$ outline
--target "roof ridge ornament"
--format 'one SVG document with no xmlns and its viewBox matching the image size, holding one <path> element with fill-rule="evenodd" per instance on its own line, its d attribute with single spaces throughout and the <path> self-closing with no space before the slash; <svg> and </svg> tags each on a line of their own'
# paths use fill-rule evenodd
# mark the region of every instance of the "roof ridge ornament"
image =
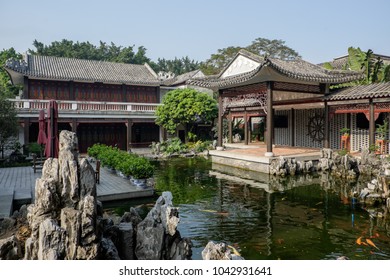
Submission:
<svg viewBox="0 0 390 280">
<path fill-rule="evenodd" d="M 24 72 L 26 71 L 28 67 L 28 63 L 24 60 L 17 60 L 13 58 L 10 58 L 6 60 L 5 66 L 12 69 L 20 72 Z"/>
</svg>

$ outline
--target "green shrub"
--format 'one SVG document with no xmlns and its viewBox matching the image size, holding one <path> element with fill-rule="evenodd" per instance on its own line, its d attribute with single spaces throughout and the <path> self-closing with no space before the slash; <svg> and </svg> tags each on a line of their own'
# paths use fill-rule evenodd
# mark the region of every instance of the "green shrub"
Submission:
<svg viewBox="0 0 390 280">
<path fill-rule="evenodd" d="M 211 143 L 210 141 L 203 141 L 199 140 L 196 142 L 191 142 L 187 143 L 188 150 L 194 151 L 195 153 L 199 153 L 204 151 L 208 149 L 210 147 Z"/>
<path fill-rule="evenodd" d="M 136 179 L 144 179 L 152 177 L 154 172 L 154 167 L 146 158 L 140 157 L 133 159 L 133 160 L 131 168 L 131 176 Z"/>
<path fill-rule="evenodd" d="M 175 137 L 167 140 L 166 143 L 165 153 L 169 155 L 171 155 L 175 153 L 183 153 L 187 151 L 187 149 L 186 145 L 183 144 L 179 138 Z"/>
<path fill-rule="evenodd" d="M 43 151 L 43 147 L 39 144 L 35 142 L 31 143 L 29 143 L 27 148 L 28 148 L 29 153 L 34 153 L 38 155 L 40 155 Z"/>
<path fill-rule="evenodd" d="M 100 143 L 96 144 L 92 145 L 94 146 L 88 147 L 87 152 L 90 157 L 99 158 L 99 156 L 102 152 L 103 150 L 107 148 L 107 146 L 103 144 L 99 144 Z"/>
<path fill-rule="evenodd" d="M 102 161 L 102 165 L 111 167 L 121 171 L 124 175 L 129 176 L 133 176 L 133 178 L 140 179 L 152 177 L 154 172 L 154 168 L 148 159 L 139 156 L 135 154 L 130 154 L 115 147 L 107 146 L 103 144 L 96 144 L 88 148 L 88 155 L 96 158 Z"/>
<path fill-rule="evenodd" d="M 344 156 L 348 154 L 348 150 L 346 149 L 341 149 L 343 150 L 339 150 L 338 153 L 340 156 Z"/>
</svg>

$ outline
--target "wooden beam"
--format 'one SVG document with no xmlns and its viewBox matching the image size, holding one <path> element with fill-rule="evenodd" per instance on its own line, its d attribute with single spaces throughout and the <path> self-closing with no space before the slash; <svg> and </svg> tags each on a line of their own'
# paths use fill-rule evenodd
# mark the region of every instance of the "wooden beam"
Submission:
<svg viewBox="0 0 390 280">
<path fill-rule="evenodd" d="M 247 145 L 249 144 L 248 137 L 249 136 L 248 129 L 248 122 L 247 113 L 245 110 L 244 117 L 244 144 Z"/>
<path fill-rule="evenodd" d="M 132 133 L 132 129 L 133 123 L 131 119 L 128 119 L 126 124 L 127 130 L 127 151 L 130 151 L 131 149 Z"/>
<path fill-rule="evenodd" d="M 233 117 L 231 113 L 232 112 L 229 112 L 228 123 L 228 143 L 232 143 L 232 139 L 233 135 L 232 134 L 233 126 L 232 128 L 233 124 Z"/>
<path fill-rule="evenodd" d="M 324 126 L 325 124 L 324 131 L 324 148 L 330 148 L 330 138 L 329 127 L 330 129 L 329 120 L 330 122 L 329 113 L 329 107 L 326 101 L 324 102 L 325 106 L 324 115 L 325 113 L 324 120 Z"/>
<path fill-rule="evenodd" d="M 375 145 L 375 115 L 374 104 L 372 99 L 370 99 L 369 108 L 369 145 L 370 147 L 374 145 Z"/>
<path fill-rule="evenodd" d="M 25 99 L 29 99 L 29 81 L 28 77 L 25 76 L 24 79 L 23 94 L 23 98 Z"/>
<path fill-rule="evenodd" d="M 72 127 L 72 132 L 76 133 L 77 136 L 77 121 L 76 119 L 72 119 L 72 121 L 70 123 L 71 129 Z"/>
<path fill-rule="evenodd" d="M 290 117 L 291 115 L 290 124 L 290 136 L 291 136 L 290 140 L 290 144 L 293 148 L 295 145 L 295 109 L 292 108 L 291 111 Z"/>
<path fill-rule="evenodd" d="M 328 102 L 325 99 L 324 104 L 324 112 L 325 116 L 324 125 L 325 125 L 324 130 L 324 148 L 330 148 L 330 120 L 329 115 L 330 115 Z M 320 86 L 321 90 L 325 96 L 329 94 L 329 84 L 325 84 L 322 86 Z"/>
</svg>

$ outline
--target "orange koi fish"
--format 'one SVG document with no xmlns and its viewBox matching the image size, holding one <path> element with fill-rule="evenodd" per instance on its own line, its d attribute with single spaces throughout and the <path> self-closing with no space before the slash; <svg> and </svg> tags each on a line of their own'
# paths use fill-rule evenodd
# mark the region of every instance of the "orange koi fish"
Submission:
<svg viewBox="0 0 390 280">
<path fill-rule="evenodd" d="M 372 240 L 367 238 L 366 241 L 369 245 L 379 250 L 380 250 L 374 243 Z"/>
</svg>

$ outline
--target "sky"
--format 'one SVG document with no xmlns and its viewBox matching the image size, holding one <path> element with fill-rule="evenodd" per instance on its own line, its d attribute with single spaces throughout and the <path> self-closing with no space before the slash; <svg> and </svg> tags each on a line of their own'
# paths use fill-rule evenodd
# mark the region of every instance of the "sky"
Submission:
<svg viewBox="0 0 390 280">
<path fill-rule="evenodd" d="M 197 61 L 204 61 L 220 49 L 232 46 L 248 47 L 255 38 L 262 38 L 283 40 L 287 46 L 297 51 L 303 59 L 313 63 L 321 63 L 346 54 L 349 46 L 358 47 L 365 51 L 371 48 L 375 53 L 390 56 L 390 0 L 353 1 L 333 0 L 318 1 L 312 0 L 271 0 L 267 1 L 257 0 L 140 0 L 136 1 L 130 0 L 96 0 L 92 1 L 74 0 L 50 1 L 42 0 L 0 0 L 0 50 L 13 48 L 18 52 L 22 53 L 34 48 L 32 44 L 35 39 L 47 45 L 52 42 L 64 39 L 82 42 L 88 41 L 96 46 L 101 41 L 119 46 L 143 46 L 147 49 L 146 56 L 155 61 L 159 58 L 172 59 L 186 56 Z"/>
</svg>

